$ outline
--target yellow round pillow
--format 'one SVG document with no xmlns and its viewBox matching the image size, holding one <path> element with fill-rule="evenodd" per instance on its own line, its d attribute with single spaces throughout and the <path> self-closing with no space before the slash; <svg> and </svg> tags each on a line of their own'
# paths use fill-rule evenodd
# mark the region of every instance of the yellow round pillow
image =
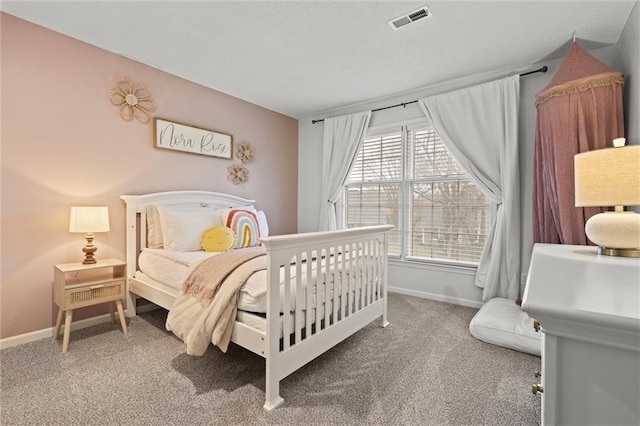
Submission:
<svg viewBox="0 0 640 426">
<path fill-rule="evenodd" d="M 235 233 L 231 228 L 220 226 L 207 229 L 203 234 L 201 238 L 201 245 L 204 251 L 209 252 L 221 252 L 228 251 L 234 248 L 237 242 Z"/>
</svg>

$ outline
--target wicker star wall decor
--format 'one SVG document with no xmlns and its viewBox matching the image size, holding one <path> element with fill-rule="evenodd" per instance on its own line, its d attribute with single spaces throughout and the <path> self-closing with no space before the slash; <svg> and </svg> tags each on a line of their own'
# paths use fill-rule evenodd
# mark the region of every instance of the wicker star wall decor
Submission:
<svg viewBox="0 0 640 426">
<path fill-rule="evenodd" d="M 120 107 L 120 116 L 127 121 L 131 121 L 134 117 L 139 121 L 143 123 L 149 122 L 151 112 L 155 112 L 157 107 L 151 96 L 148 86 L 144 83 L 138 83 L 134 85 L 129 78 L 122 76 L 117 79 L 117 83 L 116 87 L 111 88 L 109 97 L 112 104 Z"/>
</svg>

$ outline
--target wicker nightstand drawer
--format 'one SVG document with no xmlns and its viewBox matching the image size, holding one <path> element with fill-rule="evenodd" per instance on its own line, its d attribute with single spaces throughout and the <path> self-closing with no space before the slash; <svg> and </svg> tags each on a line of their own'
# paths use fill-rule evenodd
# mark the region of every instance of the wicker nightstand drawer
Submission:
<svg viewBox="0 0 640 426">
<path fill-rule="evenodd" d="M 74 309 L 105 303 L 109 305 L 109 310 L 112 322 L 115 322 L 114 309 L 117 309 L 123 333 L 127 334 L 127 329 L 123 304 L 126 298 L 126 280 L 125 275 L 126 263 L 116 259 L 100 260 L 93 264 L 71 263 L 54 265 L 54 282 L 53 291 L 54 301 L 59 308 L 53 335 L 54 340 L 58 338 L 62 324 L 63 317 L 65 320 L 62 352 L 67 352 L 68 348 L 70 330 L 73 318 Z"/>
<path fill-rule="evenodd" d="M 125 279 L 116 280 L 99 283 L 94 283 L 90 285 L 65 290 L 65 306 L 68 309 L 75 309 L 81 307 L 107 302 L 124 299 L 125 295 Z"/>
</svg>

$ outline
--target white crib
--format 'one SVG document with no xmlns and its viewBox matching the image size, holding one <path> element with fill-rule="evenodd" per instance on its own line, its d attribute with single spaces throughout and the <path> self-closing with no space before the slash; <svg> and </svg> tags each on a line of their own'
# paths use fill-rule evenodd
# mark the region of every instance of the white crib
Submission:
<svg viewBox="0 0 640 426">
<path fill-rule="evenodd" d="M 381 318 L 382 326 L 387 326 L 387 272 L 388 232 L 393 226 L 381 225 L 339 231 L 307 233 L 260 238 L 267 252 L 267 297 L 266 330 L 262 331 L 236 320 L 234 326 L 231 341 L 265 358 L 266 362 L 266 394 L 265 409 L 272 410 L 284 402 L 279 393 L 279 381 L 376 319 Z M 169 310 L 179 293 L 145 277 L 135 277 L 138 255 L 147 245 L 146 207 L 150 205 L 175 206 L 193 206 L 204 205 L 223 208 L 240 208 L 254 205 L 254 201 L 226 194 L 202 191 L 173 191 L 141 195 L 125 195 L 121 197 L 126 202 L 126 247 L 128 287 L 129 294 L 127 316 L 135 315 L 135 298 L 141 297 Z M 303 281 L 302 276 L 311 276 L 313 267 L 316 275 L 326 277 L 326 285 L 316 288 L 309 288 L 316 283 Z M 286 307 L 295 306 L 292 312 L 279 315 L 282 296 Z M 281 284 L 281 271 L 284 271 L 284 282 L 291 282 L 291 286 Z M 289 266 L 295 260 L 295 278 Z M 325 294 L 314 296 L 317 290 Z M 321 261 L 331 257 L 332 261 Z"/>
</svg>

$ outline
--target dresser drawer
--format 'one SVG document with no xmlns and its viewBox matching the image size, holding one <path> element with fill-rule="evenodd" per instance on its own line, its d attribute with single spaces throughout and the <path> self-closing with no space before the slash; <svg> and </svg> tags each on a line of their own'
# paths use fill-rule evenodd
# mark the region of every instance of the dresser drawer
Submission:
<svg viewBox="0 0 640 426">
<path fill-rule="evenodd" d="M 117 279 L 108 281 L 90 284 L 67 289 L 65 291 L 65 309 L 74 309 L 86 306 L 123 299 L 125 298 L 125 279 Z"/>
</svg>

